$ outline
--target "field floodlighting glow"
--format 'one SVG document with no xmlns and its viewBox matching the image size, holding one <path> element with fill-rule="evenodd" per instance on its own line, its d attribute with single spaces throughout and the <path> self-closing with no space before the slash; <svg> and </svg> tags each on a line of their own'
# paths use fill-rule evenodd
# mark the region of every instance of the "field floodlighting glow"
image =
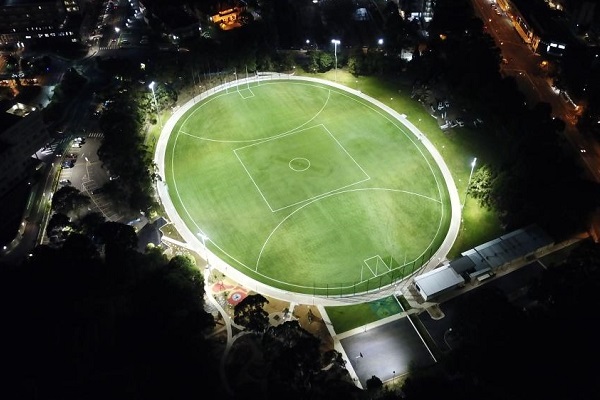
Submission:
<svg viewBox="0 0 600 400">
<path fill-rule="evenodd" d="M 341 43 L 340 40 L 334 39 L 333 40 L 332 38 L 331 43 L 334 44 L 334 49 L 335 67 L 335 82 L 337 82 L 337 45 Z"/>
</svg>

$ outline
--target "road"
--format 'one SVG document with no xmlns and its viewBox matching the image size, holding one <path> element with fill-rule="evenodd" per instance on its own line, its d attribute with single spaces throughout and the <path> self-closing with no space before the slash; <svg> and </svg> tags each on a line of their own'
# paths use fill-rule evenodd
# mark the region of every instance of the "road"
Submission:
<svg viewBox="0 0 600 400">
<path fill-rule="evenodd" d="M 536 104 L 542 102 L 548 103 L 552 109 L 552 116 L 565 122 L 564 136 L 570 142 L 574 151 L 580 154 L 581 163 L 590 179 L 600 183 L 600 146 L 578 131 L 576 124 L 582 109 L 565 100 L 552 86 L 552 79 L 546 77 L 545 66 L 550 61 L 536 53 L 521 38 L 517 33 L 509 16 L 503 12 L 499 16 L 495 13 L 489 0 L 472 0 L 476 12 L 485 24 L 486 30 L 494 39 L 505 61 L 501 65 L 501 73 L 505 76 L 510 76 L 514 77 L 521 91 L 527 100 L 528 107 L 532 107 Z"/>
</svg>

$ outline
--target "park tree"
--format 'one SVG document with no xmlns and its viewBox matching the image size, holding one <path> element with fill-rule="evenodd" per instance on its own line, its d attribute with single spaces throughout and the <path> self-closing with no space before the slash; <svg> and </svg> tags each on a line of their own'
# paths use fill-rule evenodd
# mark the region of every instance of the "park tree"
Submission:
<svg viewBox="0 0 600 400">
<path fill-rule="evenodd" d="M 383 387 L 383 383 L 380 378 L 374 375 L 372 375 L 372 377 L 368 379 L 367 380 L 367 390 L 374 392 L 380 391 Z"/>
<path fill-rule="evenodd" d="M 16 268 L 3 268 L 0 272 L 0 310 L 4 323 L 12 327 L 0 331 L 0 350 L 4 361 L 14 366 L 4 376 L 3 395 L 8 398 L 31 399 L 37 398 L 88 399 L 124 398 L 156 399 L 182 399 L 201 396 L 207 391 L 225 393 L 218 375 L 217 360 L 205 334 L 212 325 L 212 316 L 204 311 L 203 282 L 198 270 L 190 261 L 180 258 L 149 268 L 144 255 L 127 260 L 116 258 L 108 263 L 91 250 L 89 238 L 75 234 L 70 236 L 63 247 L 38 246 L 24 264 Z M 37 367 L 30 367 L 33 359 Z M 115 274 L 120 269 L 125 273 Z"/>
<path fill-rule="evenodd" d="M 121 260 L 122 263 L 125 258 L 129 258 L 133 253 L 137 252 L 138 238 L 134 228 L 130 225 L 109 221 L 101 225 L 97 231 L 97 235 L 100 243 L 104 245 L 104 251 L 106 260 L 109 265 L 116 265 L 116 260 Z"/>
<path fill-rule="evenodd" d="M 103 214 L 99 212 L 89 212 L 79 219 L 78 224 L 78 230 L 83 234 L 89 237 L 93 237 L 96 233 L 99 228 L 106 220 Z"/>
<path fill-rule="evenodd" d="M 264 306 L 269 302 L 266 298 L 260 294 L 253 294 L 246 297 L 234 306 L 234 322 L 239 325 L 243 326 L 250 331 L 259 332 L 264 332 L 269 325 L 268 313 L 264 310 Z"/>
<path fill-rule="evenodd" d="M 55 212 L 67 215 L 71 215 L 78 214 L 84 207 L 87 208 L 91 201 L 89 197 L 81 193 L 79 190 L 72 186 L 64 186 L 57 190 L 52 197 L 51 209 Z"/>
<path fill-rule="evenodd" d="M 62 213 L 58 212 L 52 215 L 48 222 L 46 229 L 46 236 L 49 238 L 53 236 L 58 236 L 63 239 L 63 233 L 66 229 L 71 227 L 70 220 L 68 216 Z"/>
</svg>

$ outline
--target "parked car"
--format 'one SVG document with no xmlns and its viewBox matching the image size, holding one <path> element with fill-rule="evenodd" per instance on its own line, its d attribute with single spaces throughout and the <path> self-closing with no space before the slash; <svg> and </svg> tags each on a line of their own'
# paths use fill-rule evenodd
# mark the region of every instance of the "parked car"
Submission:
<svg viewBox="0 0 600 400">
<path fill-rule="evenodd" d="M 71 185 L 71 181 L 68 179 L 61 179 L 59 182 L 60 185 Z"/>
<path fill-rule="evenodd" d="M 60 165 L 64 168 L 73 168 L 75 163 L 75 160 L 71 159 L 70 160 L 66 160 Z"/>
</svg>

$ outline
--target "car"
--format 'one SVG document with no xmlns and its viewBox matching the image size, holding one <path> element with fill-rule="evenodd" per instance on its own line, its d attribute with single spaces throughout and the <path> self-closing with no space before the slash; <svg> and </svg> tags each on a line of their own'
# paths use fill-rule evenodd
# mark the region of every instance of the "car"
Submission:
<svg viewBox="0 0 600 400">
<path fill-rule="evenodd" d="M 91 190 L 91 194 L 94 195 L 103 193 L 105 190 L 106 189 L 102 186 Z"/>
<path fill-rule="evenodd" d="M 61 164 L 62 168 L 73 168 L 75 163 L 75 161 L 71 159 L 72 160 L 66 160 Z"/>
<path fill-rule="evenodd" d="M 71 181 L 68 179 L 61 179 L 59 182 L 60 185 L 71 185 Z"/>
</svg>

